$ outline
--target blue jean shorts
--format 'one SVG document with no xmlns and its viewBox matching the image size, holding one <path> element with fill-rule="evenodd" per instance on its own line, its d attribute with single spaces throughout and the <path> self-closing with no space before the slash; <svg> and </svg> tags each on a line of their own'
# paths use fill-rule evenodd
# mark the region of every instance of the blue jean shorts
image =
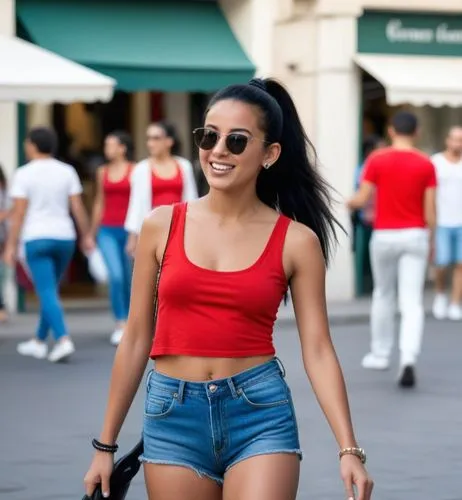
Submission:
<svg viewBox="0 0 462 500">
<path fill-rule="evenodd" d="M 238 462 L 254 456 L 279 453 L 297 454 L 302 459 L 295 413 L 289 388 L 285 380 L 282 366 L 276 358 L 228 378 L 201 382 L 189 382 L 169 377 L 152 370 L 148 375 L 143 428 L 144 453 L 140 460 L 146 463 L 182 466 L 192 469 L 200 476 L 210 478 L 222 485 L 225 472 Z"/>
<path fill-rule="evenodd" d="M 455 264 L 462 264 L 462 227 L 437 227 L 435 237 L 435 265 L 439 267 L 446 267 Z"/>
</svg>

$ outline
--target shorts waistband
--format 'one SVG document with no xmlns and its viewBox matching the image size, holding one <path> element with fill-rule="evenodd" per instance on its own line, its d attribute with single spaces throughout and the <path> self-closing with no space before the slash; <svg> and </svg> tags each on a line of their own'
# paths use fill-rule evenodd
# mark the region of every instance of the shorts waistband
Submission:
<svg viewBox="0 0 462 500">
<path fill-rule="evenodd" d="M 209 396 L 210 395 L 222 395 L 225 393 L 230 394 L 235 398 L 239 396 L 239 389 L 244 388 L 272 376 L 277 375 L 285 377 L 285 369 L 280 359 L 276 357 L 269 361 L 246 370 L 230 377 L 197 382 L 192 382 L 167 376 L 158 372 L 154 369 L 150 371 L 147 377 L 147 386 L 148 390 L 153 384 L 165 390 L 174 392 L 181 402 L 184 394 Z"/>
</svg>

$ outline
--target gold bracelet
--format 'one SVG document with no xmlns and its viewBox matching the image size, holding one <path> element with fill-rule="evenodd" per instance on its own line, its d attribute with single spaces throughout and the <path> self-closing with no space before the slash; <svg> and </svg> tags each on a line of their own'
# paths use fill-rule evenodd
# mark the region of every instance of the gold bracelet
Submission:
<svg viewBox="0 0 462 500">
<path fill-rule="evenodd" d="M 345 455 L 353 455 L 359 458 L 364 465 L 366 462 L 366 454 L 364 450 L 364 449 L 357 447 L 346 447 L 348 448 L 344 448 L 339 451 L 339 459 L 340 459 Z"/>
</svg>

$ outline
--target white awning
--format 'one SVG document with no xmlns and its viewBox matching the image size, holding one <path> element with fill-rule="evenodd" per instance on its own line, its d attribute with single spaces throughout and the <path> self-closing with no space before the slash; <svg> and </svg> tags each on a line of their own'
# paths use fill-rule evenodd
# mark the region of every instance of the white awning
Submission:
<svg viewBox="0 0 462 500">
<path fill-rule="evenodd" d="M 18 38 L 5 36 L 0 36 L 0 101 L 10 101 L 27 103 L 36 102 L 80 102 L 109 101 L 112 97 L 115 80 Z"/>
<path fill-rule="evenodd" d="M 462 57 L 435 57 L 425 56 L 356 54 L 355 62 L 363 69 L 379 81 L 385 88 L 387 101 L 390 105 L 411 104 L 417 106 L 429 105 L 435 107 L 447 106 L 456 107 L 462 106 Z"/>
</svg>

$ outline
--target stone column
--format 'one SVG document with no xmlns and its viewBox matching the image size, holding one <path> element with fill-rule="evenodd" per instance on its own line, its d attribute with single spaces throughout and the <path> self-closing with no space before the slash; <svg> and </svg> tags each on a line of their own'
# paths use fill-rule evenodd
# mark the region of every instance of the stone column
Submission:
<svg viewBox="0 0 462 500">
<path fill-rule="evenodd" d="M 191 127 L 190 104 L 190 94 L 185 92 L 167 92 L 165 96 L 164 104 L 165 108 L 165 117 L 166 121 L 174 125 L 176 129 L 181 145 L 181 155 L 191 160 L 192 152 L 192 134 Z"/>
<path fill-rule="evenodd" d="M 146 139 L 146 130 L 150 121 L 150 96 L 149 92 L 138 92 L 132 94 L 131 114 L 131 118 L 136 161 L 139 161 L 147 156 Z"/>
<path fill-rule="evenodd" d="M 360 90 L 359 73 L 353 63 L 353 56 L 356 50 L 356 19 L 354 15 L 324 15 L 319 13 L 317 19 L 317 42 L 315 48 L 317 53 L 316 84 L 315 129 L 314 139 L 322 166 L 322 173 L 338 193 L 332 194 L 336 200 L 335 213 L 341 224 L 350 232 L 349 214 L 344 203 L 346 198 L 352 194 L 354 171 L 358 161 L 357 154 L 359 118 L 359 94 Z M 346 236 L 339 230 L 339 245 L 327 277 L 327 295 L 330 300 L 342 300 L 351 299 L 354 294 L 354 285 L 353 263 L 351 249 L 351 235 Z"/>
</svg>

